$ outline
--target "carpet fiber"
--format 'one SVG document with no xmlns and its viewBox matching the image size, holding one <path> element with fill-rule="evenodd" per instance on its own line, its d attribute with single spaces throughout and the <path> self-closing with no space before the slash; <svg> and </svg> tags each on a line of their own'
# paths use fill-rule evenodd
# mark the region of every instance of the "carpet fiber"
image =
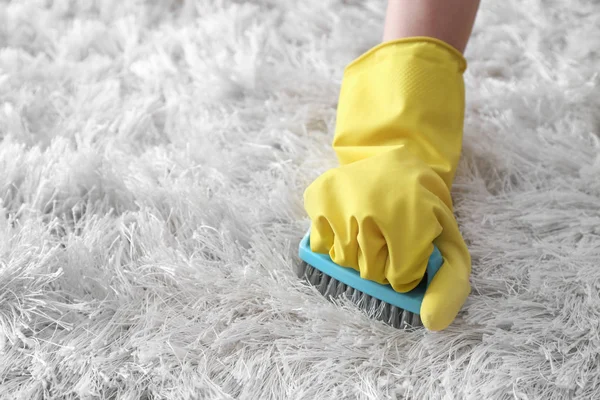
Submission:
<svg viewBox="0 0 600 400">
<path fill-rule="evenodd" d="M 473 292 L 456 322 L 444 333 L 402 332 L 370 319 L 347 303 L 332 304 L 295 278 L 296 245 L 308 226 L 302 204 L 302 190 L 317 176 L 335 163 L 331 142 L 342 67 L 380 40 L 384 1 L 324 0 L 282 1 L 99 1 L 29 1 L 0 2 L 0 398 L 5 399 L 585 399 L 600 398 L 600 179 L 600 95 L 600 4 L 596 1 L 484 0 L 467 53 L 467 110 L 463 156 L 454 189 L 457 216 L 473 257 Z"/>
</svg>

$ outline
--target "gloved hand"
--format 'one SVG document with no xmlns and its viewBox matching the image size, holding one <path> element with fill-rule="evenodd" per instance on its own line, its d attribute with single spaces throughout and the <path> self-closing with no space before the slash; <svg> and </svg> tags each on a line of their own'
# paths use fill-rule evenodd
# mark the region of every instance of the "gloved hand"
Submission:
<svg viewBox="0 0 600 400">
<path fill-rule="evenodd" d="M 418 37 L 387 42 L 374 48 L 350 64 L 345 71 L 338 105 L 336 129 L 333 145 L 341 166 L 327 171 L 308 187 L 305 193 L 305 207 L 312 222 L 310 242 L 312 252 L 328 253 L 335 263 L 358 270 L 363 278 L 390 285 L 398 292 L 407 292 L 416 287 L 423 277 L 435 242 L 445 261 L 426 291 L 421 310 L 421 318 L 425 327 L 431 330 L 445 329 L 454 319 L 470 292 L 469 276 L 472 267 L 469 254 L 454 217 L 450 190 L 461 152 L 464 114 L 464 90 L 463 73 L 467 65 L 461 53 L 447 44 L 435 39 Z"/>
</svg>

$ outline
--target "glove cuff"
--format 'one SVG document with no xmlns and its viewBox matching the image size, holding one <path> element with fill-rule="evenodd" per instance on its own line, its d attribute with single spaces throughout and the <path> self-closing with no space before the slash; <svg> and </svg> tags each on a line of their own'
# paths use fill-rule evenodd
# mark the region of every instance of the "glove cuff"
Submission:
<svg viewBox="0 0 600 400">
<path fill-rule="evenodd" d="M 381 43 L 373 47 L 348 64 L 345 69 L 345 73 L 347 73 L 358 64 L 370 62 L 369 58 L 377 53 L 383 53 L 382 49 L 393 47 L 396 45 L 416 45 L 431 44 L 447 52 L 449 57 L 455 61 L 461 74 L 467 69 L 468 64 L 462 53 L 457 49 L 448 43 L 436 38 L 423 36 L 416 36 L 414 37 L 400 38 Z"/>
</svg>

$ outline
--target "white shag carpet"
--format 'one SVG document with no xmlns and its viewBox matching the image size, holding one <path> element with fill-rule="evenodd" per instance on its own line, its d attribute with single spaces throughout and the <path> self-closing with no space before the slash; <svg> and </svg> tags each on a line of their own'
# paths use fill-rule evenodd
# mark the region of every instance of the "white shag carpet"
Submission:
<svg viewBox="0 0 600 400">
<path fill-rule="evenodd" d="M 468 50 L 469 67 L 466 77 L 468 96 L 464 152 L 454 192 L 458 217 L 473 256 L 473 292 L 457 321 L 445 333 L 403 332 L 371 320 L 347 304 L 332 304 L 295 278 L 296 245 L 308 226 L 302 204 L 302 191 L 319 174 L 336 163 L 330 145 L 343 66 L 379 41 L 385 2 L 372 0 L 232 1 L 217 0 L 105 1 L 29 1 L 0 2 L 0 399 L 600 399 L 600 157 L 600 77 L 600 3 L 593 0 L 484 0 Z"/>
</svg>

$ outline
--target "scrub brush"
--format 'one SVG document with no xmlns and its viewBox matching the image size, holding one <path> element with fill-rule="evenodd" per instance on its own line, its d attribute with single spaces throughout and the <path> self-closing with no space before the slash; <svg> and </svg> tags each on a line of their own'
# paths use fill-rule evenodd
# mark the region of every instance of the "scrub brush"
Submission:
<svg viewBox="0 0 600 400">
<path fill-rule="evenodd" d="M 390 285 L 384 285 L 361 278 L 359 272 L 351 268 L 344 267 L 334 263 L 328 255 L 311 252 L 310 244 L 310 232 L 304 236 L 299 246 L 299 256 L 302 261 L 298 268 L 298 275 L 304 278 L 322 294 L 329 299 L 345 296 L 371 317 L 381 321 L 396 328 L 408 329 L 422 326 L 420 315 L 420 308 L 425 292 L 431 281 L 443 263 L 443 257 L 436 246 L 429 259 L 425 277 L 412 291 L 405 293 L 396 292 Z"/>
</svg>

